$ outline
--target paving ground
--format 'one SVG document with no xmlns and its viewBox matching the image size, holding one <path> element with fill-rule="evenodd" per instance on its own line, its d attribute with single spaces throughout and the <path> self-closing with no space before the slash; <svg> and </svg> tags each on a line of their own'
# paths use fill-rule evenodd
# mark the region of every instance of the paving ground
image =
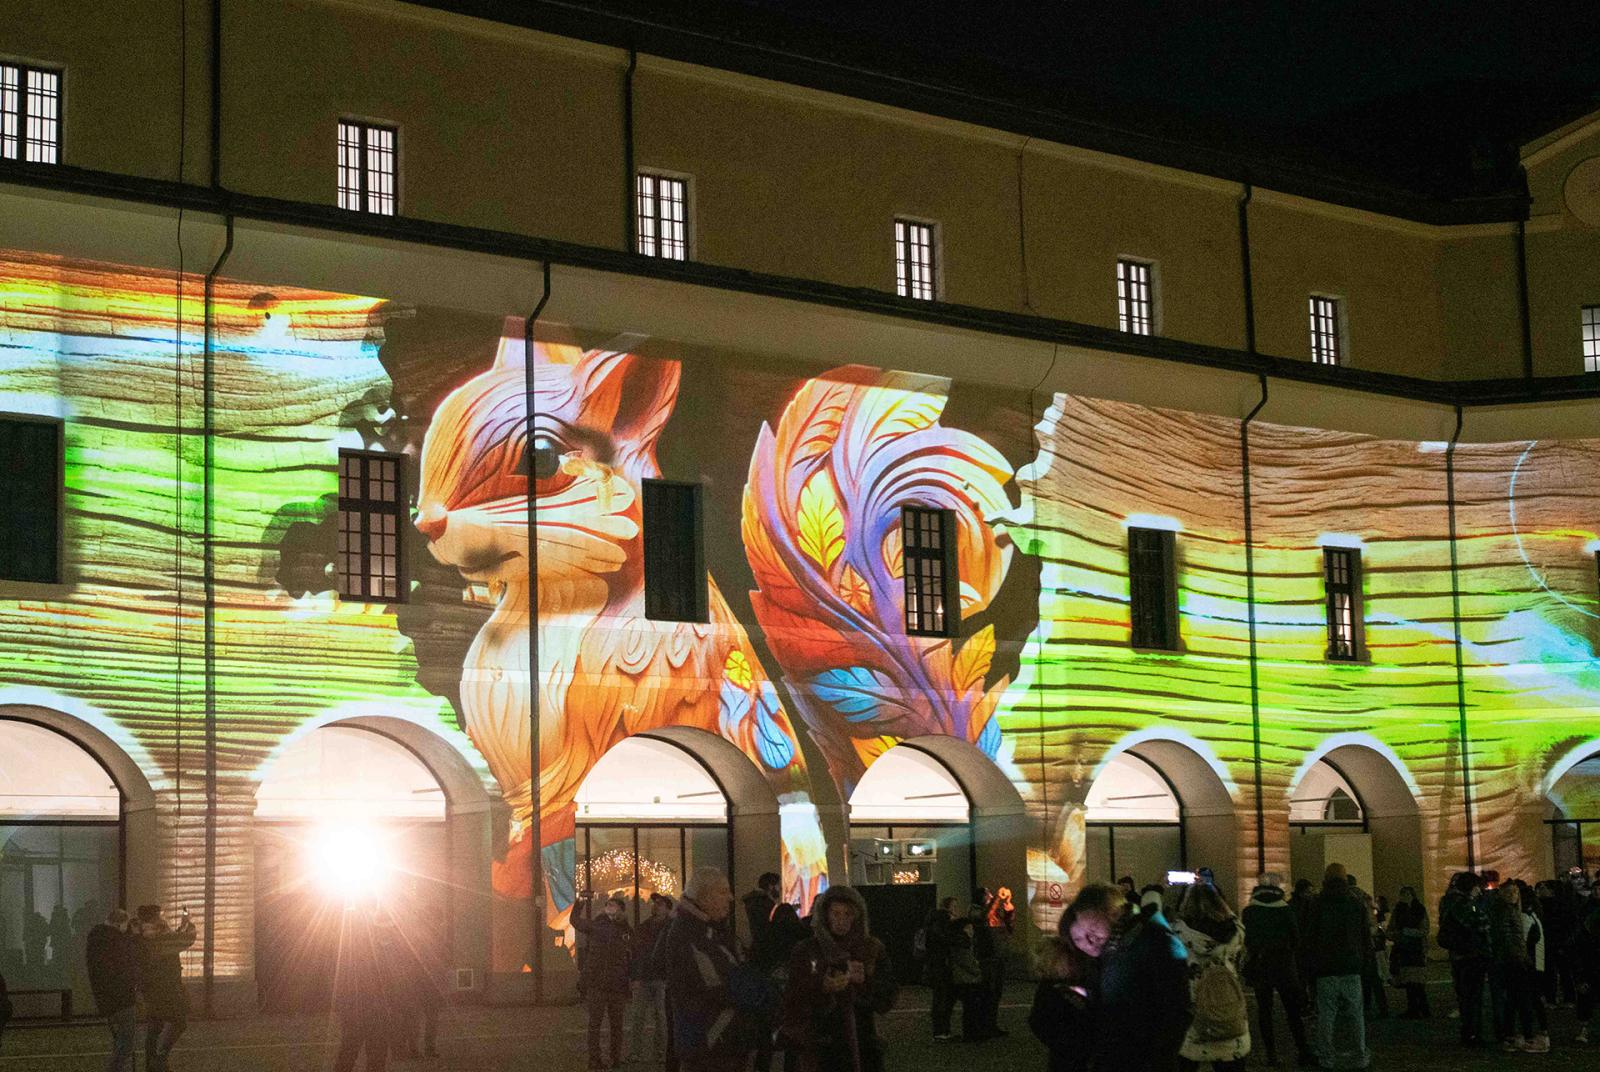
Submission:
<svg viewBox="0 0 1600 1072">
<path fill-rule="evenodd" d="M 582 1015 L 579 1009 L 501 1009 L 467 1008 L 452 1010 L 441 1025 L 440 1059 L 403 1061 L 390 1066 L 404 1072 L 581 1072 L 586 1063 Z M 321 1072 L 331 1068 L 336 1033 L 326 1020 L 261 1018 L 193 1024 L 172 1059 L 173 1072 Z M 889 1072 L 974 1072 L 978 1069 L 1044 1072 L 1043 1052 L 1025 1028 L 1027 986 L 1019 983 L 1012 986 L 1002 1020 L 1011 1036 L 979 1047 L 932 1043 L 926 1015 L 926 991 L 906 990 L 901 1009 L 884 1020 L 883 1034 L 889 1041 Z M 1569 1042 L 1575 1030 L 1569 1010 L 1554 1012 L 1555 1050 L 1549 1055 L 1506 1055 L 1496 1051 L 1465 1052 L 1455 1045 L 1455 1023 L 1440 1017 L 1427 1024 L 1389 1020 L 1372 1026 L 1376 1070 L 1445 1070 L 1466 1072 L 1522 1066 L 1600 1071 L 1600 1046 L 1576 1047 Z M 7 1032 L 0 1055 L 0 1072 L 87 1072 L 102 1069 L 109 1049 L 103 1026 L 25 1027 Z M 1435 1009 L 1449 1008 L 1448 990 L 1435 988 Z M 1286 1025 L 1279 1025 L 1280 1038 L 1288 1039 Z"/>
</svg>

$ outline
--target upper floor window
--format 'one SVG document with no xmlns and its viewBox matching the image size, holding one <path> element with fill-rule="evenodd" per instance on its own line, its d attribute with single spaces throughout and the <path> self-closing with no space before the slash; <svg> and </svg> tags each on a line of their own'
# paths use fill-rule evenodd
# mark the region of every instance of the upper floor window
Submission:
<svg viewBox="0 0 1600 1072">
<path fill-rule="evenodd" d="M 0 580 L 46 583 L 59 582 L 59 560 L 62 464 L 61 425 L 59 421 L 9 417 L 0 419 L 0 504 Z"/>
<path fill-rule="evenodd" d="M 637 252 L 643 255 L 681 261 L 688 259 L 688 187 L 685 179 L 641 171 L 637 176 Z"/>
<path fill-rule="evenodd" d="M 923 300 L 934 300 L 937 295 L 936 234 L 934 224 L 896 218 L 894 225 L 896 280 L 896 291 L 899 296 Z"/>
<path fill-rule="evenodd" d="M 397 130 L 393 127 L 351 120 L 340 120 L 338 126 L 338 204 L 344 209 L 383 215 L 395 215 L 397 210 Z"/>
<path fill-rule="evenodd" d="M 1585 372 L 1600 372 L 1600 305 L 1587 305 L 1582 308 L 1581 317 L 1583 366 Z"/>
<path fill-rule="evenodd" d="M 642 520 L 646 618 L 659 621 L 706 622 L 708 617 L 707 585 L 701 538 L 701 490 L 699 485 L 648 479 L 643 482 Z"/>
<path fill-rule="evenodd" d="M 1118 328 L 1124 332 L 1149 336 L 1154 330 L 1154 306 L 1153 265 L 1147 262 L 1119 258 L 1116 266 L 1117 276 Z"/>
<path fill-rule="evenodd" d="M 1314 295 L 1309 298 L 1309 315 L 1311 354 L 1313 362 L 1339 366 L 1343 361 L 1345 352 L 1342 327 L 1342 304 L 1339 298 Z"/>
<path fill-rule="evenodd" d="M 1132 647 L 1175 651 L 1179 647 L 1175 557 L 1175 534 L 1170 530 L 1130 527 L 1128 531 L 1131 634 Z"/>
<path fill-rule="evenodd" d="M 910 635 L 951 636 L 959 622 L 959 579 L 953 511 L 907 506 L 902 510 L 902 539 L 906 630 Z"/>
<path fill-rule="evenodd" d="M 404 593 L 400 542 L 405 512 L 403 456 L 355 450 L 339 451 L 339 505 L 336 566 L 340 594 L 348 598 L 390 602 L 402 601 Z"/>
<path fill-rule="evenodd" d="M 1324 548 L 1327 631 L 1328 636 L 1327 657 L 1331 660 L 1356 661 L 1361 655 L 1360 616 L 1360 552 L 1356 548 Z"/>
<path fill-rule="evenodd" d="M 61 136 L 61 76 L 59 72 L 18 64 L 0 63 L 0 158 L 40 163 L 59 163 Z"/>
</svg>

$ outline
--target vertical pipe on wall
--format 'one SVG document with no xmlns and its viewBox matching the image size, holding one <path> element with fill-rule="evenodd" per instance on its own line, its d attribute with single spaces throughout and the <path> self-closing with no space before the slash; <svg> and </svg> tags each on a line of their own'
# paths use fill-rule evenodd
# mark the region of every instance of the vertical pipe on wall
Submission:
<svg viewBox="0 0 1600 1072">
<path fill-rule="evenodd" d="M 624 203 L 625 252 L 636 252 L 637 244 L 636 183 L 634 145 L 634 82 L 638 58 L 637 49 L 629 47 L 628 64 L 624 75 L 623 98 L 623 115 Z"/>
<path fill-rule="evenodd" d="M 1253 554 L 1253 516 L 1249 446 L 1249 432 L 1251 423 L 1268 401 L 1268 381 L 1264 374 L 1259 377 L 1260 397 L 1254 408 L 1244 418 L 1240 427 L 1240 440 L 1244 530 L 1245 567 L 1247 590 L 1248 654 L 1252 736 L 1258 875 L 1266 871 L 1265 826 L 1258 661 L 1258 635 Z"/>
<path fill-rule="evenodd" d="M 542 269 L 542 294 L 524 323 L 525 455 L 528 473 L 527 516 L 530 584 L 528 641 L 531 797 L 531 828 L 527 834 L 533 841 L 530 857 L 532 890 L 531 923 L 533 994 L 535 1003 L 542 1004 L 544 999 L 544 950 L 545 910 L 542 841 L 540 774 L 541 755 L 540 746 L 541 715 L 540 702 L 538 626 L 539 587 L 538 582 L 539 559 L 537 529 L 538 511 L 533 459 L 537 413 L 536 393 L 537 369 L 534 335 L 536 324 L 551 295 L 551 265 L 545 260 Z"/>
<path fill-rule="evenodd" d="M 1515 228 L 1517 279 L 1519 308 L 1521 352 L 1524 378 L 1530 380 L 1534 378 L 1534 369 L 1529 290 L 1527 267 L 1526 220 L 1518 219 Z"/>
<path fill-rule="evenodd" d="M 1458 737 L 1465 823 L 1466 851 L 1466 870 L 1476 870 L 1475 835 L 1467 709 L 1464 680 L 1463 647 L 1459 570 L 1454 456 L 1463 425 L 1463 407 L 1458 403 L 1455 407 L 1455 427 L 1445 453 L 1446 462 L 1448 537 L 1450 553 L 1451 588 L 1454 653 L 1458 711 Z"/>
<path fill-rule="evenodd" d="M 1253 287 L 1248 209 L 1253 197 L 1253 184 L 1247 180 L 1243 183 L 1242 192 L 1237 204 L 1241 262 L 1241 278 L 1244 309 L 1244 319 L 1246 350 L 1253 355 L 1257 352 L 1253 294 Z"/>
</svg>

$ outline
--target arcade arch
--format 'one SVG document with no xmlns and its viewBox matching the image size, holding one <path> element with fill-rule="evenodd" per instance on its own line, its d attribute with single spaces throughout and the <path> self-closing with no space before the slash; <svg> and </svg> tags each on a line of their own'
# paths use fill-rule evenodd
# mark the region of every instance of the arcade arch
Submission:
<svg viewBox="0 0 1600 1072">
<path fill-rule="evenodd" d="M 1561 874 L 1575 867 L 1591 872 L 1600 866 L 1600 742 L 1591 742 L 1556 767 L 1547 781 L 1546 796 L 1549 806 L 1546 822 L 1551 835 L 1554 873 Z"/>
<path fill-rule="evenodd" d="M 1290 856 L 1292 880 L 1307 879 L 1319 885 L 1327 863 L 1343 863 L 1363 889 L 1392 898 L 1403 884 L 1423 891 L 1424 869 L 1422 824 L 1416 789 L 1397 757 L 1375 741 L 1345 737 L 1330 741 L 1306 759 L 1291 785 L 1289 796 Z"/>
</svg>

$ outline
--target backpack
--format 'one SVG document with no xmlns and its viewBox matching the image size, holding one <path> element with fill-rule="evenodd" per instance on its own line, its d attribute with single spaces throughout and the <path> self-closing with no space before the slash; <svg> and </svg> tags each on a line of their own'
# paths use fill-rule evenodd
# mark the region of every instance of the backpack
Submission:
<svg viewBox="0 0 1600 1072">
<path fill-rule="evenodd" d="M 1196 981 L 1194 992 L 1194 1015 L 1191 1032 L 1197 1041 L 1217 1041 L 1238 1038 L 1248 1034 L 1248 1017 L 1244 989 L 1237 974 L 1219 957 L 1207 963 Z"/>
</svg>

